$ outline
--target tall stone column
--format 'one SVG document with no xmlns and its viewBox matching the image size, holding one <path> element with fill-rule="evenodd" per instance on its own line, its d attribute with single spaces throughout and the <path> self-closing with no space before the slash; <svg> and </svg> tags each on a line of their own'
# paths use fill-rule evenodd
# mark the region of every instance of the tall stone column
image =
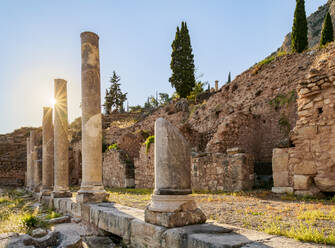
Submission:
<svg viewBox="0 0 335 248">
<path fill-rule="evenodd" d="M 219 86 L 218 85 L 219 81 L 217 79 L 215 82 L 215 91 L 218 91 L 219 90 Z"/>
<path fill-rule="evenodd" d="M 81 35 L 81 51 L 82 63 L 81 67 L 82 87 L 82 180 L 81 187 L 77 195 L 77 200 L 80 202 L 88 202 L 90 201 L 97 202 L 105 200 L 107 196 L 102 183 L 102 130 L 101 107 L 100 84 L 100 72 L 99 49 L 99 38 L 97 34 L 90 32 L 83 32 Z"/>
<path fill-rule="evenodd" d="M 203 223 L 206 221 L 206 217 L 202 211 L 197 206 L 195 202 L 189 194 L 192 192 L 191 187 L 191 150 L 189 145 L 178 129 L 162 118 L 158 118 L 155 124 L 155 188 L 151 202 L 147 207 L 145 211 L 145 221 L 152 224 L 168 227 L 175 227 Z"/>
<path fill-rule="evenodd" d="M 36 133 L 33 129 L 32 131 L 30 131 L 30 164 L 30 169 L 31 167 L 29 178 L 30 183 L 29 188 L 30 190 L 34 190 L 34 168 L 34 163 L 32 154 L 34 150 L 34 148 L 36 144 Z"/>
<path fill-rule="evenodd" d="M 67 96 L 67 82 L 62 79 L 54 79 L 54 96 L 56 103 L 54 106 L 55 112 L 54 119 L 54 186 L 52 194 L 52 198 L 73 197 L 69 189 L 69 175 L 68 152 L 69 148 L 68 133 L 68 119 Z"/>
<path fill-rule="evenodd" d="M 39 191 L 40 193 L 41 181 L 41 166 L 38 154 L 39 154 L 38 150 L 38 146 L 34 146 L 34 148 L 32 152 L 32 156 L 33 168 L 33 182 L 34 188 L 33 186 L 33 191 L 38 193 Z"/>
<path fill-rule="evenodd" d="M 29 188 L 31 183 L 30 178 L 31 180 L 30 172 L 31 174 L 31 165 L 30 161 L 31 163 L 30 156 L 30 139 L 29 137 L 26 139 L 27 143 L 27 161 L 26 178 L 26 187 Z"/>
<path fill-rule="evenodd" d="M 53 119 L 52 115 L 53 109 L 50 107 L 44 107 L 43 110 L 42 133 L 42 144 L 43 148 L 42 153 L 42 186 L 41 191 L 42 195 L 46 196 L 51 194 L 53 188 L 54 176 L 53 177 L 54 171 L 54 140 Z"/>
</svg>

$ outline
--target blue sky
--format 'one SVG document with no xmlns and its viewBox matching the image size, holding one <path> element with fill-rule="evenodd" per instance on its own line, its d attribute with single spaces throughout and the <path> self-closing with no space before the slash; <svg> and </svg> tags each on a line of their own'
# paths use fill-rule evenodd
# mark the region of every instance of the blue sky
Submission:
<svg viewBox="0 0 335 248">
<path fill-rule="evenodd" d="M 225 82 L 230 70 L 233 78 L 274 51 L 282 44 L 285 34 L 291 30 L 295 5 L 295 0 L 256 0 L 252 1 L 242 0 L 160 0 L 56 0 L 2 0 L 0 10 L 0 43 L 1 47 L 0 72 L 0 133 L 6 133 L 23 126 L 41 126 L 42 114 L 42 107 L 50 105 L 49 99 L 53 97 L 53 78 L 63 78 L 68 81 L 69 122 L 81 115 L 80 102 L 80 33 L 84 31 L 95 31 L 100 37 L 101 74 L 102 100 L 113 69 L 121 76 L 122 90 L 128 93 L 129 105 L 143 104 L 147 97 L 157 91 L 171 94 L 173 90 L 168 82 L 171 72 L 169 67 L 171 51 L 171 43 L 174 39 L 176 27 L 183 21 L 187 22 L 190 33 L 198 76 L 203 73 L 202 80 L 210 82 L 213 86 L 215 80 L 219 80 L 221 85 Z M 306 0 L 306 11 L 308 16 L 327 0 Z"/>
</svg>

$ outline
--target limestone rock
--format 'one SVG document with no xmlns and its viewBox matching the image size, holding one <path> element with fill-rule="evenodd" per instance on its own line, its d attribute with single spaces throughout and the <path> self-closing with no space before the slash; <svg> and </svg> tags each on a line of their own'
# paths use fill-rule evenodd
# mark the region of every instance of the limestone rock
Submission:
<svg viewBox="0 0 335 248">
<path fill-rule="evenodd" d="M 69 216 L 61 216 L 63 217 L 54 218 L 46 221 L 48 222 L 48 223 L 52 225 L 54 224 L 67 223 L 71 221 L 71 217 Z"/>
<path fill-rule="evenodd" d="M 189 108 L 189 105 L 187 100 L 183 98 L 181 99 L 175 104 L 175 108 L 176 112 L 188 112 Z"/>
<path fill-rule="evenodd" d="M 41 228 L 39 228 L 32 231 L 32 237 L 39 238 L 44 236 L 48 234 L 49 233 L 45 230 Z"/>
</svg>

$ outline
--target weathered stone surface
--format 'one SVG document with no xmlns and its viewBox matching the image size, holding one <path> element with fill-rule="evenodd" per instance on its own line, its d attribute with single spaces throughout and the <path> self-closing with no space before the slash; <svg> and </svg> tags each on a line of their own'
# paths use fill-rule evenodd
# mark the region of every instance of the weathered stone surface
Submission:
<svg viewBox="0 0 335 248">
<path fill-rule="evenodd" d="M 273 174 L 274 186 L 277 187 L 288 187 L 290 186 L 289 179 L 288 171 L 284 171 L 282 172 L 274 172 Z"/>
<path fill-rule="evenodd" d="M 310 176 L 300 175 L 294 175 L 294 189 L 299 190 L 307 190 L 311 184 L 312 182 L 311 178 Z"/>
<path fill-rule="evenodd" d="M 67 95 L 67 82 L 62 79 L 54 79 L 54 98 L 56 99 L 56 103 L 54 106 L 55 110 L 54 119 L 55 117 L 54 124 L 54 186 L 52 195 L 54 198 L 65 197 L 70 196 L 69 185 L 69 166 L 68 162 L 69 152 L 68 129 L 68 118 Z"/>
<path fill-rule="evenodd" d="M 298 175 L 315 175 L 317 172 L 316 166 L 314 161 L 305 161 L 301 163 L 297 163 L 294 168 L 294 173 Z"/>
<path fill-rule="evenodd" d="M 131 242 L 132 244 L 136 244 L 136 247 L 143 248 L 147 247 L 150 248 L 161 247 L 162 243 L 162 234 L 167 230 L 166 228 L 155 225 L 150 224 L 137 219 L 135 219 L 131 221 Z"/>
<path fill-rule="evenodd" d="M 83 242 L 84 246 L 84 247 L 91 248 L 110 248 L 117 247 L 110 238 L 106 237 L 92 236 L 88 236 L 90 237 L 86 237 Z"/>
<path fill-rule="evenodd" d="M 81 49 L 82 65 L 81 69 L 82 73 L 82 137 L 82 180 L 81 187 L 77 195 L 77 200 L 80 202 L 100 202 L 106 200 L 107 194 L 104 190 L 102 183 L 102 121 L 101 117 L 100 76 L 99 42 L 99 37 L 95 33 L 89 32 L 83 32 L 81 35 Z"/>
<path fill-rule="evenodd" d="M 191 164 L 190 166 L 191 158 L 190 147 L 188 143 L 176 128 L 163 118 L 158 118 L 155 124 L 155 189 L 154 194 L 159 195 L 175 194 L 176 195 L 191 194 L 191 180 L 190 176 L 191 170 Z"/>
<path fill-rule="evenodd" d="M 53 136 L 54 138 L 53 122 L 52 118 L 53 112 L 51 107 L 44 107 L 43 110 L 42 133 L 42 143 L 43 147 L 42 156 L 42 185 L 41 189 L 42 195 L 50 195 L 53 188 L 54 180 L 53 176 L 54 174 L 54 155 L 53 157 L 54 151 L 54 141 Z"/>
<path fill-rule="evenodd" d="M 52 225 L 57 224 L 63 223 L 67 223 L 71 221 L 71 217 L 69 216 L 63 216 L 55 218 L 45 221 Z"/>
<path fill-rule="evenodd" d="M 273 172 L 281 172 L 288 171 L 288 162 L 289 158 L 288 149 L 274 149 L 273 152 L 272 162 L 272 166 Z"/>
<path fill-rule="evenodd" d="M 293 193 L 294 191 L 293 187 L 272 187 L 272 192 L 279 194 L 288 193 Z"/>
<path fill-rule="evenodd" d="M 37 238 L 43 237 L 44 236 L 48 234 L 48 231 L 41 228 L 36 228 L 38 229 L 33 230 L 31 236 Z"/>
<path fill-rule="evenodd" d="M 155 188 L 151 202 L 147 207 L 145 211 L 145 221 L 152 224 L 168 227 L 173 227 L 203 223 L 206 221 L 206 217 L 201 210 L 197 208 L 196 204 L 192 198 L 186 195 L 191 193 L 191 155 L 189 145 L 179 131 L 167 121 L 160 117 L 155 124 Z"/>
</svg>

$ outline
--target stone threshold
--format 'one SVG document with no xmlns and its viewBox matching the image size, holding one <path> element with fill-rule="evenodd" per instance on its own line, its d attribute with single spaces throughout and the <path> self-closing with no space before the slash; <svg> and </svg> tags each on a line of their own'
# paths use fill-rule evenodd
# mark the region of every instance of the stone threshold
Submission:
<svg viewBox="0 0 335 248">
<path fill-rule="evenodd" d="M 97 228 L 121 237 L 124 243 L 129 247 L 168 248 L 207 248 L 246 247 L 250 248 L 281 247 L 299 247 L 303 248 L 312 247 L 321 247 L 320 245 L 300 242 L 290 239 L 274 235 L 270 235 L 256 231 L 235 227 L 228 225 L 223 225 L 212 222 L 207 222 L 206 224 L 194 225 L 176 228 L 167 228 L 144 222 L 144 210 L 142 210 L 108 202 L 91 204 L 83 204 L 77 203 L 75 198 L 56 198 L 51 200 L 49 196 L 44 196 L 41 200 L 42 202 L 53 206 L 57 211 L 75 218 L 79 218 L 84 222 L 92 225 Z"/>
</svg>

